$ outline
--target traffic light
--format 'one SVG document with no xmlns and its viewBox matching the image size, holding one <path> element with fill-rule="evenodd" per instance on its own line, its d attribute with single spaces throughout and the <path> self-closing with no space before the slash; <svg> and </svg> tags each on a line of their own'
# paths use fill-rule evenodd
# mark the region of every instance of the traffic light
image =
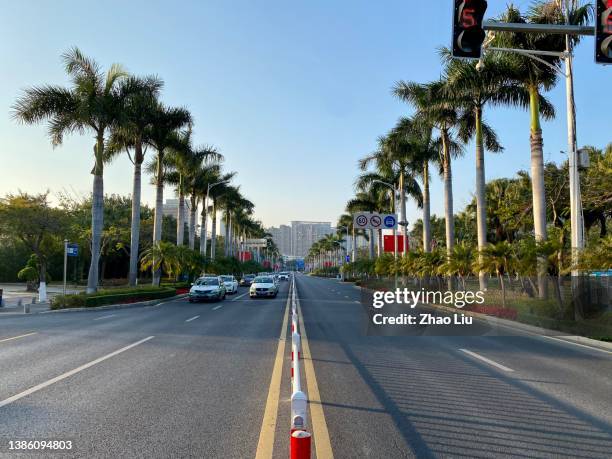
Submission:
<svg viewBox="0 0 612 459">
<path fill-rule="evenodd" d="M 595 59 L 597 63 L 606 64 L 612 64 L 612 0 L 596 0 L 597 7 L 596 12 L 595 43 Z"/>
<path fill-rule="evenodd" d="M 483 0 L 454 0 L 453 31 L 452 55 L 455 57 L 468 58 L 480 58 L 481 54 L 481 47 L 485 37 L 485 33 L 482 27 L 482 23 L 487 6 L 487 1 Z"/>
</svg>

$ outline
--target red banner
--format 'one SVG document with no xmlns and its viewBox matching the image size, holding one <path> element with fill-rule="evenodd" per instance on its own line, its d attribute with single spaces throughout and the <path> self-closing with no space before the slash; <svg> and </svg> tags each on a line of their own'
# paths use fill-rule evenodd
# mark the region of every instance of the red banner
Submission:
<svg viewBox="0 0 612 459">
<path fill-rule="evenodd" d="M 383 235 L 383 246 L 384 252 L 394 253 L 394 242 L 393 235 Z M 403 253 L 404 245 L 404 239 L 402 234 L 396 236 L 397 238 L 397 249 L 398 253 Z M 409 249 L 409 239 L 408 241 L 408 251 Z"/>
</svg>

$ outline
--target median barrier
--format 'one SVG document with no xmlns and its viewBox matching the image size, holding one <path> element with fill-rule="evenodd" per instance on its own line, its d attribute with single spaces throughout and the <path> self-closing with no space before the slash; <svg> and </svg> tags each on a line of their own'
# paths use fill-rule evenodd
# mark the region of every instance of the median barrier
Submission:
<svg viewBox="0 0 612 459">
<path fill-rule="evenodd" d="M 308 399 L 306 394 L 302 391 L 301 382 L 300 364 L 301 354 L 301 337 L 299 333 L 299 318 L 297 312 L 296 290 L 295 279 L 292 277 L 291 292 L 290 296 L 292 313 L 291 325 L 292 339 L 291 344 L 292 348 L 291 353 L 291 379 L 292 389 L 291 402 L 290 455 L 291 459 L 310 459 L 311 455 L 311 435 L 307 430 L 307 421 Z"/>
</svg>

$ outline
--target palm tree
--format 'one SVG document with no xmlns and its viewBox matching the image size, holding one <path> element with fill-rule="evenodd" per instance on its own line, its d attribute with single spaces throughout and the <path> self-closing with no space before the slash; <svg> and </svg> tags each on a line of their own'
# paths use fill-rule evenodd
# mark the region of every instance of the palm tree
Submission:
<svg viewBox="0 0 612 459">
<path fill-rule="evenodd" d="M 506 241 L 502 241 L 495 244 L 488 244 L 484 249 L 476 264 L 476 269 L 479 271 L 495 272 L 499 281 L 502 293 L 502 304 L 505 309 L 506 305 L 506 295 L 504 279 L 504 275 L 509 272 L 513 259 L 513 250 L 511 245 Z"/>
<path fill-rule="evenodd" d="M 139 243 L 141 211 L 141 186 L 142 164 L 144 160 L 146 151 L 145 143 L 151 127 L 152 116 L 157 106 L 157 99 L 164 83 L 159 78 L 152 76 L 142 78 L 131 76 L 122 82 L 122 90 L 129 94 L 120 115 L 119 123 L 113 130 L 109 143 L 109 156 L 119 154 L 124 149 L 134 166 L 132 200 L 131 224 L 130 254 L 128 279 L 130 287 L 136 285 L 138 272 Z M 134 150 L 133 158 L 129 150 Z"/>
<path fill-rule="evenodd" d="M 171 277 L 175 276 L 178 272 L 180 268 L 177 251 L 177 247 L 171 243 L 162 241 L 158 241 L 146 250 L 143 253 L 141 259 L 141 270 L 144 271 L 151 269 L 154 273 L 164 271 Z M 160 276 L 154 285 L 159 286 L 160 282 Z"/>
<path fill-rule="evenodd" d="M 413 176 L 421 178 L 422 184 L 423 238 L 423 250 L 428 253 L 431 249 L 430 194 L 430 188 L 429 183 L 430 179 L 429 168 L 431 162 L 435 162 L 439 163 L 440 139 L 432 139 L 432 126 L 422 119 L 416 118 L 401 118 L 396 125 L 393 130 L 397 132 L 403 132 L 412 139 L 412 147 L 409 152 L 409 167 Z"/>
<path fill-rule="evenodd" d="M 487 243 L 487 213 L 486 209 L 484 151 L 499 152 L 503 151 L 495 133 L 483 120 L 483 112 L 486 105 L 497 106 L 505 105 L 526 107 L 529 103 L 529 94 L 524 87 L 511 79 L 512 67 L 506 55 L 494 54 L 486 54 L 478 68 L 475 62 L 453 59 L 448 49 L 442 49 L 441 56 L 446 65 L 447 97 L 461 106 L 464 111 L 460 121 L 459 138 L 465 143 L 475 137 L 476 179 L 476 211 L 478 246 L 481 251 Z M 549 102 L 544 99 L 540 103 L 541 114 L 546 115 L 550 106 Z M 486 290 L 486 278 L 484 272 L 479 272 L 480 290 Z"/>
<path fill-rule="evenodd" d="M 511 78 L 526 89 L 529 94 L 532 194 L 535 237 L 537 241 L 547 240 L 546 215 L 546 201 L 544 179 L 543 140 L 539 114 L 544 110 L 544 118 L 554 118 L 553 106 L 542 106 L 541 92 L 551 89 L 557 82 L 557 70 L 560 65 L 560 58 L 552 56 L 541 56 L 536 60 L 520 54 L 510 54 L 508 59 L 513 68 Z M 502 32 L 497 34 L 494 42 L 496 46 L 526 50 L 566 51 L 566 39 L 564 35 Z M 565 18 L 559 1 L 537 1 L 525 16 L 511 4 L 500 18 L 503 22 L 521 23 L 545 23 L 554 24 L 565 23 Z M 569 16 L 571 24 L 582 25 L 588 22 L 591 12 L 590 5 L 580 6 L 578 2 L 572 1 Z M 538 289 L 540 298 L 546 298 L 546 262 L 540 257 L 538 272 Z M 570 39 L 570 43 L 577 43 L 579 37 L 575 36 Z"/>
<path fill-rule="evenodd" d="M 474 262 L 474 251 L 472 246 L 463 242 L 454 246 L 452 255 L 446 262 L 445 264 L 440 267 L 440 273 L 452 276 L 458 276 L 460 279 L 464 291 L 466 289 L 465 278 L 472 273 Z"/>
<path fill-rule="evenodd" d="M 451 161 L 453 157 L 463 153 L 463 148 L 453 140 L 453 133 L 459 126 L 459 115 L 452 101 L 448 100 L 445 93 L 445 82 L 441 80 L 426 84 L 419 84 L 401 81 L 395 85 L 394 94 L 401 99 L 414 105 L 420 122 L 427 126 L 431 126 L 439 130 L 441 143 L 440 160 L 442 166 L 444 181 L 444 193 L 447 257 L 451 255 L 455 240 L 454 227 L 452 176 Z"/>
<path fill-rule="evenodd" d="M 150 133 L 147 143 L 156 150 L 154 182 L 156 186 L 155 218 L 154 222 L 153 239 L 154 244 L 162 240 L 163 195 L 165 176 L 165 163 L 164 158 L 167 149 L 171 147 L 180 147 L 180 140 L 178 130 L 186 126 L 191 124 L 191 115 L 185 108 L 171 108 L 158 103 L 157 108 L 153 114 Z M 153 273 L 153 285 L 159 284 L 159 279 L 160 273 L 158 270 Z"/>
<path fill-rule="evenodd" d="M 13 115 L 15 119 L 28 124 L 34 124 L 49 120 L 49 136 L 53 146 L 62 145 L 64 134 L 76 132 L 83 133 L 90 130 L 95 135 L 93 176 L 92 230 L 91 260 L 88 277 L 87 292 L 91 293 L 97 291 L 99 266 L 101 237 L 103 228 L 103 177 L 105 157 L 105 143 L 108 132 L 117 122 L 122 109 L 125 94 L 120 91 L 119 84 L 128 75 L 119 64 L 112 64 L 105 76 L 97 62 L 87 57 L 76 47 L 62 55 L 66 71 L 73 81 L 70 89 L 59 86 L 47 85 L 26 89 L 13 106 Z"/>
<path fill-rule="evenodd" d="M 217 213 L 218 209 L 217 205 L 217 201 L 224 193 L 228 192 L 231 188 L 227 183 L 235 176 L 235 172 L 227 173 L 221 176 L 219 182 L 223 182 L 210 189 L 209 196 L 212 202 L 211 211 L 211 251 L 210 258 L 214 261 L 216 254 L 216 242 L 217 220 Z M 205 232 L 204 234 L 204 240 L 206 239 Z M 206 229 L 204 226 L 203 231 Z"/>
<path fill-rule="evenodd" d="M 192 130 L 190 126 L 186 131 L 179 134 L 178 143 L 173 147 L 168 149 L 166 158 L 168 167 L 165 179 L 166 183 L 175 185 L 179 199 L 179 203 L 177 213 L 177 246 L 183 245 L 184 238 L 185 214 L 185 197 L 190 191 L 191 180 L 197 173 L 201 166 L 216 163 L 222 160 L 223 156 L 217 152 L 215 148 L 210 146 L 204 146 L 197 148 L 193 147 L 192 136 Z M 191 203 L 193 207 L 190 210 L 194 226 L 195 224 L 195 214 L 197 206 L 197 196 L 191 194 L 192 199 Z"/>
</svg>

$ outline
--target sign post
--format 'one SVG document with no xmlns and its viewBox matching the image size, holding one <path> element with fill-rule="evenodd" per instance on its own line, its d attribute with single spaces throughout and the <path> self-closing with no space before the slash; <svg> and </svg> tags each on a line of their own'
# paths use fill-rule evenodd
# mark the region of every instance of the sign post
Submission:
<svg viewBox="0 0 612 459">
<path fill-rule="evenodd" d="M 63 282 L 63 295 L 66 296 L 67 276 L 67 261 L 68 257 L 78 257 L 78 244 L 70 244 L 66 238 L 64 241 L 64 259 Z"/>
</svg>

